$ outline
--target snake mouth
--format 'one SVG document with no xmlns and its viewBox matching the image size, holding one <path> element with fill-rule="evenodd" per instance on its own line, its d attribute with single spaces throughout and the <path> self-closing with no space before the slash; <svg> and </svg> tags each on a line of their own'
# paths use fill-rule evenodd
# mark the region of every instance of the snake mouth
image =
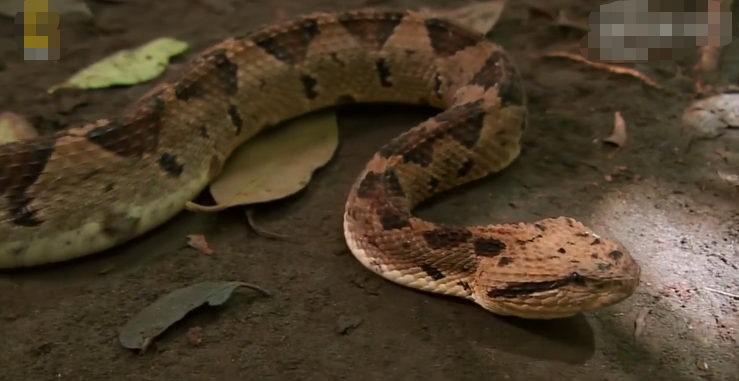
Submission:
<svg viewBox="0 0 739 381">
<path fill-rule="evenodd" d="M 630 297 L 635 291 L 639 283 L 639 277 L 632 278 L 590 279 L 580 279 L 576 282 L 535 282 L 538 289 L 529 284 L 527 290 L 519 285 L 514 285 L 515 292 L 504 293 L 488 291 L 484 296 L 475 295 L 474 301 L 495 314 L 506 316 L 514 316 L 527 319 L 549 319 L 564 318 L 614 305 Z"/>
</svg>

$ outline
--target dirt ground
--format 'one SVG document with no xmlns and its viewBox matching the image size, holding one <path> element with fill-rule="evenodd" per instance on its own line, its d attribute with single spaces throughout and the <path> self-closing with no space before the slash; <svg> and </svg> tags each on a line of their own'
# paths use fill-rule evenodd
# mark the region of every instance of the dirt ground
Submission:
<svg viewBox="0 0 739 381">
<path fill-rule="evenodd" d="M 407 106 L 370 106 L 339 110 L 342 143 L 335 159 L 318 173 L 308 188 L 297 196 L 257 209 L 256 218 L 263 228 L 290 236 L 288 240 L 270 240 L 248 230 L 242 209 L 213 215 L 183 214 L 155 232 L 110 253 L 61 266 L 0 274 L 0 380 L 258 380 L 523 380 L 618 381 L 641 380 L 739 380 L 739 300 L 716 291 L 738 293 L 739 216 L 735 211 L 736 191 L 716 176 L 717 168 L 736 169 L 738 140 L 732 137 L 689 144 L 678 119 L 690 96 L 656 91 L 634 79 L 598 71 L 567 60 L 536 58 L 540 52 L 574 47 L 581 35 L 540 22 L 522 22 L 517 16 L 524 8 L 516 1 L 497 26 L 494 37 L 512 52 L 522 71 L 530 98 L 531 124 L 520 159 L 501 174 L 439 197 L 417 211 L 420 216 L 437 221 L 465 224 L 503 222 L 566 215 L 580 219 L 600 233 L 622 241 L 642 266 L 642 284 L 634 296 L 617 306 L 573 318 L 541 322 L 499 318 L 468 302 L 421 293 L 388 283 L 363 268 L 346 249 L 341 228 L 344 200 L 351 184 L 373 152 L 396 135 L 437 111 Z M 91 92 L 59 102 L 48 100 L 45 89 L 107 55 L 167 35 L 193 44 L 188 56 L 230 35 L 288 16 L 316 10 L 335 10 L 378 5 L 380 1 L 235 1 L 215 0 L 158 2 L 126 0 L 119 2 L 91 2 L 98 26 L 61 25 L 68 54 L 55 64 L 27 65 L 18 58 L 11 38 L 3 37 L 3 65 L 0 71 L 1 108 L 25 115 L 42 128 L 59 128 L 109 116 L 146 91 L 151 85 Z M 255 283 L 273 292 L 269 299 L 244 290 L 222 307 L 200 310 L 167 332 L 142 356 L 120 347 L 115 330 L 147 305 L 168 292 L 203 280 L 240 280 Z M 628 124 L 628 146 L 615 152 L 599 141 L 610 134 L 615 111 L 620 111 Z M 690 92 L 690 80 L 680 76 L 675 63 L 647 68 L 659 81 Z M 595 9 L 597 1 L 560 0 L 548 3 L 583 16 Z M 216 253 L 209 256 L 184 245 L 187 234 L 204 233 Z M 193 346 L 187 335 L 194 326 L 201 330 L 202 344 Z M 1 19 L 2 36 L 12 36 L 13 20 Z M 408 0 L 381 4 L 415 8 L 419 2 Z M 422 4 L 433 7 L 453 6 L 452 2 L 439 0 Z"/>
</svg>

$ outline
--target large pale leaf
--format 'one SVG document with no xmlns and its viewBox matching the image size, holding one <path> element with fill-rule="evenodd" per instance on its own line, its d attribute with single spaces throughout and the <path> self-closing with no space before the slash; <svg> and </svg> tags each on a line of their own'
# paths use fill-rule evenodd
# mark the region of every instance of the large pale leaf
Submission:
<svg viewBox="0 0 739 381">
<path fill-rule="evenodd" d="M 169 59 L 184 52 L 188 47 L 187 43 L 171 38 L 158 38 L 136 49 L 120 51 L 78 72 L 65 82 L 51 87 L 47 92 L 52 93 L 62 88 L 97 89 L 115 86 L 139 84 L 154 79 L 164 72 L 169 63 Z"/>
<path fill-rule="evenodd" d="M 278 200 L 294 194 L 303 189 L 310 182 L 313 172 L 323 166 L 332 158 L 338 145 L 338 127 L 335 113 L 331 111 L 307 115 L 284 124 L 273 130 L 256 136 L 237 149 L 227 162 L 220 176 L 211 183 L 210 192 L 218 205 L 212 206 L 204 206 L 189 202 L 186 208 L 193 211 L 217 212 L 235 206 L 252 204 Z"/>
</svg>

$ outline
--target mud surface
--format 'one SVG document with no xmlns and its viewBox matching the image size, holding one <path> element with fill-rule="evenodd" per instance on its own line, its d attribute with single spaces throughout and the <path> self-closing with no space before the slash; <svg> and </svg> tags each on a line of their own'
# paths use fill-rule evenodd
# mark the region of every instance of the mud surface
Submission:
<svg viewBox="0 0 739 381">
<path fill-rule="evenodd" d="M 598 232 L 623 241 L 642 265 L 642 283 L 636 295 L 620 305 L 583 316 L 548 322 L 528 322 L 498 318 L 470 303 L 416 292 L 386 282 L 368 272 L 346 251 L 340 222 L 347 191 L 364 164 L 385 141 L 436 112 L 412 107 L 361 107 L 339 111 L 342 143 L 335 159 L 318 174 L 307 190 L 293 198 L 257 209 L 255 218 L 263 228 L 289 236 L 289 241 L 266 239 L 248 229 L 242 210 L 204 216 L 185 213 L 154 233 L 111 253 L 64 266 L 0 275 L 0 380 L 233 380 L 246 378 L 264 380 L 568 380 L 572 381 L 681 380 L 739 380 L 739 301 L 717 291 L 738 293 L 736 191 L 717 177 L 716 170 L 737 165 L 736 141 L 729 138 L 688 144 L 678 118 L 690 95 L 659 92 L 632 78 L 597 71 L 572 61 L 536 58 L 543 51 L 573 48 L 581 35 L 539 22 L 524 23 L 518 16 L 526 12 L 519 3 L 499 24 L 495 37 L 512 52 L 524 75 L 530 99 L 531 124 L 520 159 L 503 173 L 442 196 L 423 206 L 417 214 L 433 220 L 454 223 L 491 223 L 568 215 L 582 220 Z M 187 2 L 157 2 L 129 0 L 120 3 L 92 2 L 98 26 L 62 26 L 68 53 L 56 64 L 27 65 L 18 59 L 10 38 L 3 38 L 2 108 L 26 115 L 40 128 L 61 128 L 111 115 L 149 89 L 151 85 L 91 92 L 56 103 L 46 98 L 45 89 L 110 53 L 168 35 L 192 43 L 189 56 L 225 37 L 280 18 L 309 11 L 345 9 L 378 3 L 318 1 L 311 2 L 206 0 Z M 142 308 L 172 290 L 203 280 L 245 280 L 273 291 L 272 299 L 241 291 L 223 307 L 204 310 L 189 317 L 159 339 L 148 353 L 140 356 L 120 347 L 115 331 Z M 615 111 L 620 111 L 628 125 L 629 143 L 619 151 L 604 146 L 600 140 L 610 135 Z M 675 65 L 649 70 L 660 81 L 689 90 Z M 205 234 L 216 254 L 206 255 L 185 245 L 187 234 Z M 594 8 L 591 1 L 565 0 L 549 3 L 584 16 Z M 12 20 L 0 20 L 2 36 L 12 36 Z M 202 343 L 192 340 L 192 328 L 199 327 Z M 388 5 L 418 7 L 409 0 Z M 441 0 L 425 6 L 445 6 Z"/>
</svg>

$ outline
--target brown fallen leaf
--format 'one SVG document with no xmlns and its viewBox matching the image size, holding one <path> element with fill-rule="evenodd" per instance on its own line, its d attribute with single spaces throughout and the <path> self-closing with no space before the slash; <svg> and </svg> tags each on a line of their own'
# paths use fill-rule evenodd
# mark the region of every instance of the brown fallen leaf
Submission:
<svg viewBox="0 0 739 381">
<path fill-rule="evenodd" d="M 614 112 L 614 120 L 613 129 L 611 135 L 603 140 L 604 143 L 607 143 L 619 148 L 623 147 L 627 141 L 627 136 L 626 125 L 625 121 L 619 111 Z"/>
<path fill-rule="evenodd" d="M 640 71 L 630 67 L 621 66 L 596 62 L 592 62 L 580 55 L 567 52 L 550 52 L 542 55 L 542 57 L 549 58 L 564 58 L 583 63 L 596 69 L 610 72 L 616 74 L 627 75 L 638 79 L 647 85 L 656 89 L 663 90 L 664 88 L 655 81 Z"/>
<path fill-rule="evenodd" d="M 196 234 L 194 235 L 188 235 L 187 238 L 188 239 L 187 244 L 192 247 L 200 251 L 204 254 L 211 255 L 215 252 L 210 248 L 208 243 L 203 235 Z"/>
<path fill-rule="evenodd" d="M 724 172 L 718 169 L 717 173 L 719 177 L 729 185 L 739 189 L 739 175 L 731 173 Z"/>
<path fill-rule="evenodd" d="M 2 112 L 0 115 L 0 144 L 20 140 L 32 138 L 38 136 L 38 133 L 32 124 L 22 116 L 11 112 Z"/>
<path fill-rule="evenodd" d="M 189 344 L 194 346 L 198 346 L 201 345 L 203 340 L 202 335 L 202 331 L 201 327 L 192 327 L 187 331 L 186 336 Z"/>
</svg>

